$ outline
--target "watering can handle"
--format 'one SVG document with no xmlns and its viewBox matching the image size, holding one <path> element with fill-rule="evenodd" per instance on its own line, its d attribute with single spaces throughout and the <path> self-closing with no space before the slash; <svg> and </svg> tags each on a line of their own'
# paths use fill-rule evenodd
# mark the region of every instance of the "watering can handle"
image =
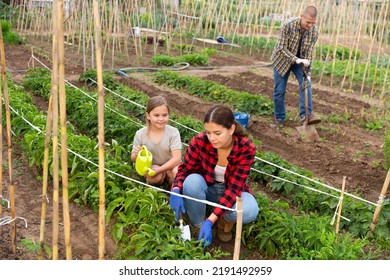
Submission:
<svg viewBox="0 0 390 280">
<path fill-rule="evenodd" d="M 155 177 L 155 171 L 150 168 L 149 167 L 148 174 L 148 175 L 153 177 L 154 175 Z M 147 156 L 149 153 L 149 152 L 146 146 L 145 145 L 141 145 L 143 146 L 141 147 L 144 151 Z"/>
</svg>

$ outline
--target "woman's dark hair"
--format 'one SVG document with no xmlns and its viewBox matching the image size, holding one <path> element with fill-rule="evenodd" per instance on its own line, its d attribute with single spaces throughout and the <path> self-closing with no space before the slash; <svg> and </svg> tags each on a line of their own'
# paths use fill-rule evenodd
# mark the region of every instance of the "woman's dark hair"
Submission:
<svg viewBox="0 0 390 280">
<path fill-rule="evenodd" d="M 238 136 L 248 136 L 248 134 L 244 127 L 235 120 L 234 115 L 232 111 L 229 106 L 223 105 L 213 105 L 208 111 L 205 115 L 204 119 L 204 123 L 208 123 L 212 122 L 216 124 L 220 125 L 228 129 L 230 129 L 234 123 L 235 129 L 234 134 Z"/>
</svg>

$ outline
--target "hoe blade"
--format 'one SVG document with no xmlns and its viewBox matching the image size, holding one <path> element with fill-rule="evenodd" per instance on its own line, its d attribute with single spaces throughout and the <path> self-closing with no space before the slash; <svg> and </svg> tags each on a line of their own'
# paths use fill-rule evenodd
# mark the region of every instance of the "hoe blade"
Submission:
<svg viewBox="0 0 390 280">
<path fill-rule="evenodd" d="M 310 125 L 304 124 L 304 125 L 296 127 L 301 136 L 302 141 L 305 142 L 318 142 L 320 139 L 319 135 L 314 125 Z"/>
</svg>

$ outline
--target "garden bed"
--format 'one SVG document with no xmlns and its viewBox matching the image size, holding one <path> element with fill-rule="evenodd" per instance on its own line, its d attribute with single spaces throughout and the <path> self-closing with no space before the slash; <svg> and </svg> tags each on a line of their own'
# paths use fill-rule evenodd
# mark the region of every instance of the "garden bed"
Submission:
<svg viewBox="0 0 390 280">
<path fill-rule="evenodd" d="M 260 140 L 259 150 L 264 152 L 271 151 L 299 167 L 311 171 L 316 177 L 337 188 L 341 188 L 342 177 L 347 176 L 346 191 L 356 193 L 371 201 L 375 201 L 378 197 L 385 179 L 383 148 L 383 131 L 369 131 L 361 124 L 375 108 L 377 102 L 347 95 L 325 86 L 318 87 L 314 86 L 314 107 L 316 112 L 323 116 L 324 122 L 317 127 L 321 138 L 319 143 L 302 143 L 294 127 L 298 125 L 296 116 L 292 113 L 285 129 L 276 130 L 269 127 L 272 116 L 251 116 L 248 129 L 255 139 Z M 210 57 L 209 66 L 222 66 L 227 68 L 208 70 L 188 70 L 181 73 L 213 81 L 232 89 L 272 97 L 273 82 L 271 69 L 259 67 L 255 69 L 237 68 L 228 66 L 259 65 L 268 63 L 267 57 L 253 57 L 237 54 L 222 52 Z M 18 241 L 24 238 L 39 241 L 40 195 L 43 184 L 37 179 L 40 175 L 38 171 L 30 168 L 27 161 L 16 144 L 14 150 L 14 165 L 18 164 L 15 174 L 16 188 L 16 214 L 28 220 L 28 229 L 23 228 L 23 222 L 18 222 Z M 174 112 L 186 114 L 200 120 L 213 102 L 209 101 L 155 83 L 150 75 L 139 73 L 131 73 L 129 78 L 118 77 L 119 81 L 132 88 L 140 90 L 150 96 L 161 94 L 167 98 Z M 72 203 L 71 208 L 72 242 L 75 259 L 97 259 L 98 252 L 97 241 L 97 215 L 91 210 Z M 50 60 L 51 41 L 44 38 L 36 38 L 30 37 L 27 45 L 7 46 L 5 51 L 7 67 L 13 70 L 25 70 L 32 66 L 31 59 L 31 47 L 35 46 L 35 54 L 50 67 Z M 65 63 L 66 79 L 77 84 L 79 76 L 84 70 L 81 53 L 73 46 L 66 46 Z M 151 67 L 150 58 L 153 53 L 153 46 L 149 46 L 150 50 L 146 50 L 141 63 L 135 56 L 117 61 L 115 68 L 135 66 Z M 23 249 L 14 256 L 10 253 L 8 239 L 1 242 L 1 259 L 34 259 L 35 255 Z M 298 101 L 298 91 L 296 82 L 292 81 L 288 88 L 286 103 L 289 112 L 296 112 Z M 106 245 L 108 258 L 112 258 L 116 245 L 108 234 Z M 11 77 L 16 83 L 20 82 L 24 72 L 11 72 Z M 46 110 L 44 101 L 36 97 L 36 106 L 42 110 Z M 111 68 L 111 56 L 104 65 L 107 71 Z M 232 252 L 232 245 L 223 247 Z M 4 149 L 2 158 L 8 158 Z M 1 227 L 2 232 L 7 231 L 8 227 Z M 260 254 L 255 252 L 256 257 L 261 258 Z M 7 182 L 7 177 L 3 176 L 4 182 Z M 48 241 L 51 233 L 47 231 Z M 318 80 L 313 76 L 314 83 Z"/>
</svg>

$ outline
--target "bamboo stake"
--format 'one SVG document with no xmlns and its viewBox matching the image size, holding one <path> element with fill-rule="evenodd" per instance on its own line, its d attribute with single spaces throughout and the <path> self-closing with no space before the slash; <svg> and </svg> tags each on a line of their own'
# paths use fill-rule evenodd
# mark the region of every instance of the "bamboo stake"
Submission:
<svg viewBox="0 0 390 280">
<path fill-rule="evenodd" d="M 105 41 L 103 53 L 103 57 L 105 57 L 106 52 L 109 47 L 111 35 L 112 23 L 111 17 L 108 14 L 107 19 L 108 23 L 107 24 L 107 29 L 105 29 Z M 103 10 L 102 20 L 102 24 L 104 30 L 104 24 L 105 12 Z M 103 5 L 103 7 L 108 6 L 109 8 L 112 4 L 112 2 L 110 2 L 106 5 Z M 112 9 L 109 9 L 109 13 L 111 10 Z M 112 47 L 114 47 L 113 45 Z"/>
<path fill-rule="evenodd" d="M 2 114 L 3 116 L 2 107 L 2 95 L 3 97 L 2 91 L 2 87 L 0 82 L 0 145 L 1 149 L 0 156 L 0 216 L 2 213 L 3 193 L 3 124 L 2 126 L 3 119 Z M 1 35 L 0 40 L 3 40 L 2 35 L 2 33 L 0 33 Z M 0 59 L 1 60 L 2 60 L 1 56 Z M 0 232 L 1 234 L 1 230 L 0 228 Z M 0 80 L 1 82 L 1 78 Z"/>
<path fill-rule="evenodd" d="M 226 1 L 226 2 L 222 10 L 223 10 L 223 14 L 221 15 L 221 19 L 222 23 L 221 26 L 221 32 L 222 34 L 226 34 L 228 33 L 229 23 L 229 17 L 228 19 L 229 13 L 229 7 L 233 4 L 232 2 L 228 8 L 228 1 Z"/>
<path fill-rule="evenodd" d="M 320 61 L 324 62 L 323 63 L 323 65 L 318 83 L 321 84 L 323 76 L 325 71 L 324 71 L 326 67 L 329 62 L 330 54 L 331 49 L 329 48 L 328 48 L 325 59 L 322 58 L 322 45 L 319 46 L 321 46 L 320 57 Z M 332 30 L 332 32 L 330 36 L 330 45 L 332 41 L 333 42 L 334 35 L 334 31 L 337 27 L 336 28 L 332 26 L 330 29 Z M 334 1 L 333 8 L 335 11 L 335 3 Z M 324 20 L 320 22 L 326 21 L 326 19 L 322 19 Z M 334 22 L 336 25 L 336 21 L 331 21 Z M 320 26 L 319 28 L 320 32 L 321 32 Z"/>
<path fill-rule="evenodd" d="M 260 27 L 260 22 L 259 20 L 261 16 L 261 14 L 262 0 L 258 1 L 255 2 L 259 2 L 255 9 L 255 17 L 254 15 L 255 20 L 254 24 L 254 28 L 250 29 L 253 31 L 252 34 L 251 36 L 250 34 L 251 42 L 250 47 L 249 54 L 252 54 L 253 48 L 253 44 L 256 34 L 260 33 L 261 35 L 262 25 Z M 266 6 L 266 9 L 268 9 L 268 6 Z"/>
<path fill-rule="evenodd" d="M 377 221 L 378 221 L 380 212 L 388 189 L 390 181 L 390 167 L 389 169 L 383 186 L 377 203 L 378 205 L 376 208 L 374 213 L 372 222 L 370 226 L 370 230 L 372 233 L 375 229 Z"/>
<path fill-rule="evenodd" d="M 237 206 L 237 210 L 238 210 L 237 214 L 236 233 L 235 240 L 235 244 L 234 251 L 233 260 L 239 260 L 240 250 L 241 241 L 242 225 L 242 214 L 243 216 L 242 209 L 242 199 L 241 197 L 237 197 L 237 202 L 236 200 Z"/>
<path fill-rule="evenodd" d="M 128 60 L 129 60 L 130 56 L 129 55 L 129 51 L 128 40 L 129 36 L 128 36 L 130 33 L 128 27 L 131 26 L 128 21 L 129 19 L 128 14 L 128 10 L 129 10 L 127 6 L 128 5 L 126 2 L 121 4 L 123 5 L 122 10 L 123 13 L 125 13 L 125 21 L 122 23 L 123 25 L 122 29 L 125 35 L 124 38 L 124 50 Z"/>
<path fill-rule="evenodd" d="M 247 15 L 246 19 L 246 23 L 245 21 L 243 29 L 241 32 L 239 29 L 239 32 L 243 35 L 247 35 L 247 29 L 251 30 L 252 15 L 253 14 L 248 12 L 252 10 L 253 10 L 252 4 L 253 6 L 253 0 L 250 0 L 249 5 L 247 9 L 245 9 L 245 14 Z M 244 5 L 245 7 L 245 4 Z"/>
<path fill-rule="evenodd" d="M 83 1 L 82 22 L 81 28 L 82 32 L 80 32 L 80 36 L 81 36 L 82 33 L 82 37 L 80 37 L 79 42 L 83 41 L 82 42 L 83 50 L 83 68 L 85 73 L 87 69 L 86 62 L 86 35 L 85 37 L 86 31 L 86 15 L 85 10 L 86 12 L 85 3 Z"/>
<path fill-rule="evenodd" d="M 234 1 L 230 1 L 230 5 L 229 10 L 226 15 L 226 28 L 225 32 L 227 33 L 231 33 L 232 32 L 231 30 L 233 25 L 232 24 L 230 21 L 231 14 L 233 10 L 233 4 L 235 4 L 235 2 Z"/>
<path fill-rule="evenodd" d="M 245 4 L 240 2 L 241 5 L 239 6 L 243 6 L 240 9 L 239 15 L 238 15 L 236 24 L 233 32 L 232 41 L 233 43 L 237 32 L 239 32 L 240 19 L 244 10 Z M 245 0 L 244 2 L 246 2 Z"/>
<path fill-rule="evenodd" d="M 47 196 L 48 174 L 48 169 L 49 151 L 51 135 L 52 121 L 52 97 L 50 94 L 47 115 L 45 136 L 44 153 L 43 171 L 42 194 L 41 218 L 40 231 L 40 247 L 38 253 L 38 259 L 41 260 L 43 259 L 43 255 L 45 242 L 44 240 L 45 232 L 46 214 L 47 204 Z M 53 55 L 53 61 L 57 60 Z M 54 49 L 54 42 L 53 47 Z"/>
<path fill-rule="evenodd" d="M 352 48 L 350 49 L 354 49 L 356 50 L 354 58 L 354 60 L 352 68 L 352 74 L 354 69 L 356 61 L 356 56 L 360 39 L 360 32 L 363 25 L 363 19 L 365 10 L 363 8 L 363 11 L 361 11 L 359 19 L 358 30 L 356 31 L 357 35 L 357 38 L 353 41 Z M 349 68 L 351 67 L 352 51 L 350 51 L 349 56 L 347 67 L 341 84 L 340 90 L 342 90 L 346 79 Z M 363 2 L 364 7 L 366 3 L 367 2 Z M 351 80 L 353 80 L 353 77 L 351 77 Z"/>
<path fill-rule="evenodd" d="M 221 0 L 220 5 L 220 7 L 217 15 L 215 20 L 216 22 L 215 24 L 214 37 L 216 36 L 215 32 L 217 32 L 217 34 L 223 34 L 225 33 L 218 32 L 219 28 L 220 28 L 221 18 L 221 13 L 225 4 L 224 0 Z M 222 31 L 221 28 L 220 30 Z"/>
<path fill-rule="evenodd" d="M 364 19 L 364 15 L 367 13 L 366 8 L 367 3 L 368 2 L 364 1 L 362 10 L 361 17 L 360 21 L 363 22 L 359 25 L 360 27 L 360 28 L 357 33 L 358 33 L 356 45 L 355 52 L 352 69 L 352 75 L 350 79 L 350 88 L 348 89 L 352 90 L 354 76 L 355 74 L 355 69 L 357 58 L 359 47 L 360 41 L 362 36 L 361 35 L 361 29 L 363 25 Z M 347 71 L 346 72 L 347 74 Z"/>
<path fill-rule="evenodd" d="M 96 61 L 96 65 L 98 85 L 98 135 L 99 143 L 98 141 L 99 149 L 99 258 L 100 260 L 104 259 L 105 249 L 105 189 L 104 166 L 104 95 L 102 66 L 101 51 L 101 30 L 98 5 L 98 1 L 94 0 L 93 3 L 94 19 L 95 29 Z"/>
<path fill-rule="evenodd" d="M 57 261 L 58 257 L 58 246 L 59 224 L 59 173 L 58 168 L 59 164 L 58 153 L 58 81 L 58 63 L 55 64 L 53 59 L 52 72 L 51 91 L 53 104 L 53 126 L 52 130 L 53 160 L 53 211 L 52 244 L 52 259 Z M 56 21 L 58 12 L 58 0 L 54 0 L 53 5 L 53 14 L 55 15 L 53 18 L 53 44 L 58 42 L 58 21 Z M 58 62 L 58 48 L 53 48 L 53 58 L 57 55 L 56 61 Z"/>
<path fill-rule="evenodd" d="M 66 259 L 71 261 L 72 257 L 71 243 L 70 236 L 70 218 L 69 209 L 68 186 L 68 163 L 67 146 L 66 103 L 65 78 L 64 61 L 64 39 L 63 32 L 64 34 L 63 13 L 63 0 L 58 0 L 58 46 L 59 78 L 59 91 L 60 111 L 61 133 L 61 166 L 62 188 L 63 215 L 64 225 L 64 229 L 66 252 Z"/>
<path fill-rule="evenodd" d="M 41 260 L 43 259 L 43 255 L 45 242 L 44 238 L 45 234 L 46 212 L 47 208 L 47 193 L 49 161 L 49 151 L 51 135 L 52 128 L 53 122 L 53 105 L 52 103 L 53 93 L 56 89 L 54 88 L 56 84 L 52 82 L 47 113 L 44 150 L 43 174 L 42 191 L 41 221 L 40 228 L 40 247 L 38 253 L 38 259 Z M 58 64 L 58 56 L 56 51 L 57 47 L 57 36 L 53 36 L 52 45 L 52 51 L 53 55 L 52 58 L 52 62 L 53 66 L 51 78 L 53 82 L 55 80 L 54 73 L 59 71 L 57 70 Z M 57 23 L 55 22 L 53 26 L 53 35 L 57 34 Z"/>
<path fill-rule="evenodd" d="M 6 71 L 5 54 L 4 48 L 3 35 L 0 27 L 0 52 L 1 66 L 2 66 L 1 70 L 3 85 L 4 98 L 6 114 L 7 134 L 8 153 L 9 177 L 9 192 L 11 212 L 11 218 L 14 222 L 11 222 L 11 244 L 12 250 L 15 255 L 16 252 L 16 224 L 14 219 L 15 217 L 15 199 L 14 195 L 15 189 L 13 179 L 13 173 L 12 150 L 11 125 L 11 119 L 10 115 L 9 102 L 8 88 Z"/>
<path fill-rule="evenodd" d="M 390 67 L 390 63 L 387 63 L 386 71 L 385 74 L 383 83 L 381 93 L 379 99 L 382 101 L 385 97 L 386 88 L 385 86 L 387 83 L 387 79 Z M 389 6 L 390 8 L 390 5 Z"/>
<path fill-rule="evenodd" d="M 371 42 L 367 59 L 366 65 L 364 71 L 363 78 L 361 86 L 360 95 L 364 94 L 363 93 L 366 75 L 367 75 L 367 71 L 371 62 L 372 50 L 375 43 L 375 37 L 376 37 L 379 25 L 379 20 L 378 23 L 375 25 L 373 37 L 371 41 Z M 381 18 L 385 5 L 382 5 L 380 12 L 379 18 Z M 373 19 L 372 21 L 372 26 L 375 21 Z M 372 86 L 374 86 L 375 83 L 373 82 Z M 379 53 L 380 51 L 380 45 L 379 46 Z M 381 39 L 379 43 L 379 44 L 381 43 Z M 377 57 L 379 58 L 379 54 Z M 375 76 L 374 74 L 374 78 L 375 80 Z"/>
<path fill-rule="evenodd" d="M 382 29 L 382 31 L 380 35 L 379 41 L 378 52 L 376 62 L 375 69 L 373 77 L 372 86 L 370 95 L 371 97 L 373 96 L 376 79 L 377 69 L 378 71 L 379 56 L 382 49 L 382 47 L 383 35 L 385 34 L 384 29 L 385 31 L 386 22 L 385 20 Z M 387 14 L 388 9 L 386 9 L 386 12 L 384 17 L 385 19 Z M 387 0 L 386 5 L 389 5 Z M 378 23 L 379 25 L 379 22 Z"/>
<path fill-rule="evenodd" d="M 330 85 L 332 88 L 333 83 L 333 79 L 336 59 L 337 50 L 339 35 L 338 37 L 340 28 L 336 28 L 337 32 L 336 33 L 336 38 L 334 47 L 333 52 L 332 69 L 331 74 Z M 340 4 L 342 5 L 340 9 L 339 16 L 338 27 L 339 25 L 340 27 L 342 22 L 343 16 L 341 12 L 343 9 L 343 2 Z"/>
<path fill-rule="evenodd" d="M 339 231 L 339 227 L 341 215 L 343 202 L 344 194 L 345 190 L 346 176 L 343 176 L 343 179 L 342 188 L 339 200 L 339 204 L 337 217 L 336 222 L 336 233 L 337 235 Z"/>
<path fill-rule="evenodd" d="M 0 215 L 2 214 L 3 192 L 3 124 L 3 119 L 2 101 L 3 99 L 1 78 L 0 81 L 0 145 L 1 149 L 0 158 Z M 2 65 L 2 69 L 4 69 L 3 63 L 3 59 L 5 62 L 5 60 L 2 54 L 0 52 L 0 60 Z M 0 30 L 0 39 L 2 45 L 3 41 L 2 30 Z M 0 228 L 0 234 L 1 232 L 1 226 Z"/>
</svg>

